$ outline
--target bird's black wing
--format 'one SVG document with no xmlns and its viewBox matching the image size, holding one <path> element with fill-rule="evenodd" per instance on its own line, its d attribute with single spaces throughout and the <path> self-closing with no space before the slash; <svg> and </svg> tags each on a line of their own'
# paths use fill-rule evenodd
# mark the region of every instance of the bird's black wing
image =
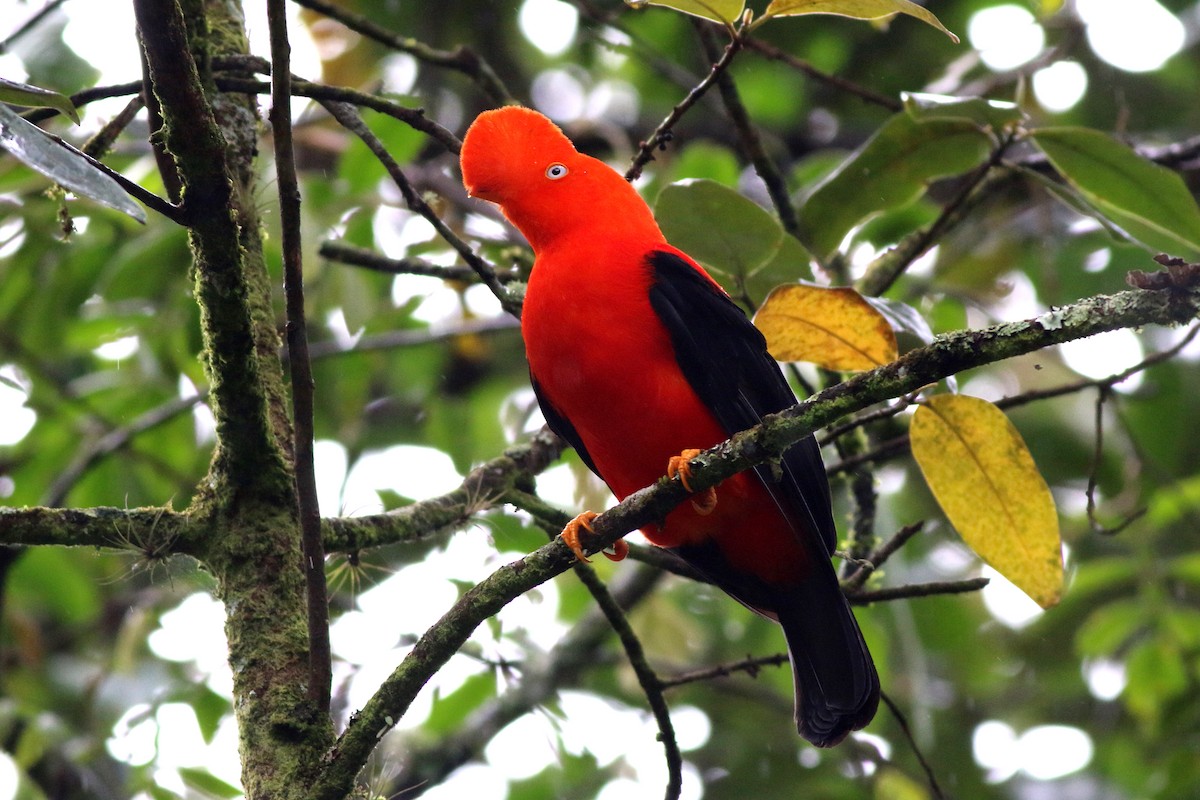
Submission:
<svg viewBox="0 0 1200 800">
<path fill-rule="evenodd" d="M 768 354 L 765 339 L 739 307 L 722 291 L 684 259 L 672 252 L 654 251 L 648 258 L 653 280 L 650 292 L 650 304 L 668 331 L 680 369 L 703 403 L 711 410 L 729 435 L 756 425 L 763 416 L 783 410 L 797 401 L 777 362 Z M 768 464 L 755 470 L 780 506 L 808 517 L 799 521 L 821 540 L 829 554 L 837 547 L 827 478 L 817 443 L 810 435 L 787 451 L 778 474 Z"/>
<path fill-rule="evenodd" d="M 718 543 L 712 540 L 682 545 L 674 551 L 743 603 L 778 620 L 788 643 L 795 678 L 797 730 L 817 746 L 832 746 L 873 719 L 879 696 L 878 677 L 864 639 L 827 558 L 836 546 L 828 484 L 817 444 L 811 435 L 785 452 L 779 471 L 767 466 L 757 468 L 758 475 L 816 565 L 802 581 L 775 583 L 730 568 Z M 653 278 L 649 301 L 669 333 L 679 365 L 690 385 L 730 435 L 759 423 L 761 417 L 792 405 L 796 400 L 777 363 L 768 355 L 764 338 L 731 299 L 680 256 L 660 250 L 648 256 Z"/>
</svg>

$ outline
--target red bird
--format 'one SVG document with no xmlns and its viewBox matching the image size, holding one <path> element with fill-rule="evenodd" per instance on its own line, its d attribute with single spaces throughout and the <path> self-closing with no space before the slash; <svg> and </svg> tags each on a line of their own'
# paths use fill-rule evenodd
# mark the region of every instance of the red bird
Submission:
<svg viewBox="0 0 1200 800">
<path fill-rule="evenodd" d="M 480 114 L 466 134 L 461 155 L 462 178 L 470 195 L 496 203 L 531 243 L 536 259 L 523 302 L 522 327 L 533 387 L 547 422 L 620 499 L 654 482 L 666 471 L 687 480 L 687 459 L 796 402 L 794 395 L 760 333 L 703 268 L 666 241 L 645 202 L 621 175 L 599 160 L 580 153 L 549 119 L 527 108 L 507 107 Z M 648 540 L 677 554 L 738 601 L 781 624 L 794 668 L 797 731 L 816 746 L 832 746 L 873 719 L 880 688 L 874 665 L 830 560 L 836 541 L 828 483 L 816 441 L 811 436 L 789 449 L 778 468 L 766 466 L 736 475 L 674 509 L 662 523 L 642 529 Z M 581 558 L 576 527 L 563 533 Z M 576 520 L 585 527 L 594 513 Z"/>
</svg>

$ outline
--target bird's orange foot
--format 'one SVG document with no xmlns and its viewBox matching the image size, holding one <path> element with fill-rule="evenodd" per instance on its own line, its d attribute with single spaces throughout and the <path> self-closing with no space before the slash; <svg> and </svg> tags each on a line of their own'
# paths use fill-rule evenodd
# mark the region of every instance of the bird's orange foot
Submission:
<svg viewBox="0 0 1200 800">
<path fill-rule="evenodd" d="M 566 525 L 560 535 L 565 544 L 571 549 L 580 562 L 590 562 L 583 550 L 580 541 L 580 528 L 592 532 L 591 522 L 598 516 L 597 512 L 591 511 L 585 511 L 574 518 Z"/>
<path fill-rule="evenodd" d="M 690 483 L 691 472 L 690 461 L 703 451 L 697 449 L 684 449 L 678 456 L 674 456 L 669 459 L 666 476 L 673 479 L 678 476 L 685 489 L 690 492 L 692 491 Z M 691 503 L 695 511 L 700 515 L 705 516 L 712 513 L 717 504 L 717 495 L 715 487 L 711 487 L 693 496 Z"/>
<path fill-rule="evenodd" d="M 591 522 L 598 516 L 597 512 L 587 511 L 578 515 L 567 524 L 560 535 L 563 540 L 581 562 L 589 562 L 582 548 L 580 540 L 580 528 L 592 532 Z M 600 552 L 611 561 L 619 561 L 624 559 L 629 551 L 629 546 L 623 539 L 619 539 L 607 549 Z"/>
</svg>

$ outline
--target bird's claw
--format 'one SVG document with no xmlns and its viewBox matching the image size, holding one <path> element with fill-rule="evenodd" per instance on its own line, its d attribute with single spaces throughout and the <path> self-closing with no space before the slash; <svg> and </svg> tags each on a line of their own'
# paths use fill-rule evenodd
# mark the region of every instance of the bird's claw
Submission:
<svg viewBox="0 0 1200 800">
<path fill-rule="evenodd" d="M 698 449 L 685 449 L 677 456 L 673 456 L 669 459 L 666 473 L 669 478 L 679 477 L 681 483 L 688 492 L 692 492 L 690 481 L 691 471 L 690 460 L 699 455 L 702 451 Z M 717 504 L 717 495 L 715 487 L 711 487 L 695 494 L 691 500 L 692 507 L 700 515 L 705 516 L 712 513 Z"/>
<path fill-rule="evenodd" d="M 597 512 L 587 511 L 578 515 L 565 526 L 560 536 L 564 542 L 581 562 L 590 562 L 583 550 L 580 540 L 580 528 L 592 532 L 591 522 L 598 516 Z M 619 561 L 624 559 L 629 551 L 629 545 L 622 539 L 618 539 L 607 549 L 599 552 L 611 561 Z"/>
</svg>

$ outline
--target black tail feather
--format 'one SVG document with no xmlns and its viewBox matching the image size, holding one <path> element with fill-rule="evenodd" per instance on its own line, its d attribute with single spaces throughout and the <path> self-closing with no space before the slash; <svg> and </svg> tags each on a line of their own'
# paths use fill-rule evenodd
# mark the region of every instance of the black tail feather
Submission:
<svg viewBox="0 0 1200 800">
<path fill-rule="evenodd" d="M 832 587 L 817 575 L 800 584 L 772 588 L 777 595 L 774 610 L 784 632 L 793 668 L 795 687 L 795 717 L 798 731 L 802 737 L 818 747 L 831 747 L 842 741 L 850 731 L 860 729 L 870 722 L 876 711 L 879 698 L 879 681 L 874 664 L 852 611 L 831 570 Z"/>
</svg>

